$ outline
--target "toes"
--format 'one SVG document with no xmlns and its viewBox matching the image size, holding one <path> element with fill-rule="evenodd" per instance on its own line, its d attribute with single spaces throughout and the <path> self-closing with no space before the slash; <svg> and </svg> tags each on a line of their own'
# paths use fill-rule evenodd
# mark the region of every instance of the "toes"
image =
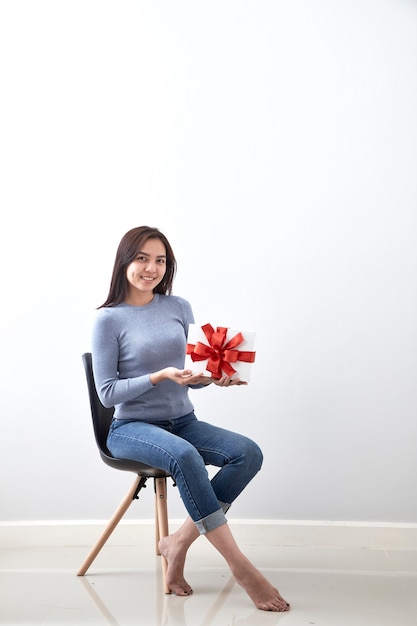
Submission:
<svg viewBox="0 0 417 626">
<path fill-rule="evenodd" d="M 181 586 L 176 585 L 172 585 L 170 588 L 172 593 L 173 593 L 178 596 L 188 596 L 192 594 L 194 591 L 190 588 L 185 588 Z"/>
<path fill-rule="evenodd" d="M 281 601 L 272 601 L 267 603 L 261 603 L 263 604 L 258 607 L 265 611 L 280 612 L 284 612 L 288 611 L 290 608 L 290 604 L 284 601 L 280 602 Z"/>
</svg>

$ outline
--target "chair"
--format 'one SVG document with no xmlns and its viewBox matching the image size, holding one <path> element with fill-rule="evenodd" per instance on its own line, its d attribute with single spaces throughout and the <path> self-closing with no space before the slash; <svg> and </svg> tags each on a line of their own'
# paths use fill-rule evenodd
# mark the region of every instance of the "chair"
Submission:
<svg viewBox="0 0 417 626">
<path fill-rule="evenodd" d="M 98 397 L 94 382 L 92 366 L 92 353 L 84 353 L 82 356 L 86 377 L 95 438 L 102 460 L 108 465 L 116 469 L 133 472 L 137 475 L 133 484 L 115 512 L 85 560 L 77 574 L 81 577 L 85 574 L 129 507 L 133 500 L 138 499 L 140 490 L 145 487 L 148 479 L 153 477 L 155 493 L 155 524 L 156 554 L 160 555 L 158 544 L 160 538 L 168 535 L 167 488 L 167 478 L 170 474 L 160 469 L 149 466 L 140 462 L 124 459 L 114 458 L 107 448 L 106 441 L 108 432 L 115 408 L 107 408 L 103 406 Z M 166 583 L 166 575 L 167 563 L 162 556 L 162 569 L 164 593 L 171 593 Z"/>
</svg>

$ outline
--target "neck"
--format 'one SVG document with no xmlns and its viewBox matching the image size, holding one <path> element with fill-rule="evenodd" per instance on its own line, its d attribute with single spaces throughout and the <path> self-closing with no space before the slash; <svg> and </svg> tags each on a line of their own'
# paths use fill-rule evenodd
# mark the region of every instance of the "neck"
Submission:
<svg viewBox="0 0 417 626">
<path fill-rule="evenodd" d="M 144 293 L 128 294 L 124 301 L 127 304 L 135 306 L 144 306 L 150 303 L 154 298 L 154 292 Z"/>
</svg>

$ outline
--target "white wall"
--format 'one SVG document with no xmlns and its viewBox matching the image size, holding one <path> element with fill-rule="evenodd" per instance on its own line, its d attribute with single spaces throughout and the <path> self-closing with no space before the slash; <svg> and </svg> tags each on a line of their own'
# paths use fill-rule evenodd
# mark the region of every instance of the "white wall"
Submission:
<svg viewBox="0 0 417 626">
<path fill-rule="evenodd" d="M 1 334 L 0 517 L 4 520 L 100 519 L 108 517 L 130 484 L 132 476 L 113 471 L 100 461 L 93 439 L 81 355 L 89 346 L 92 315 L 107 293 L 116 246 L 126 229 L 146 223 L 160 227 L 171 240 L 180 265 L 174 292 L 192 301 L 196 320 L 257 331 L 257 359 L 249 387 L 226 390 L 211 388 L 193 395 L 198 416 L 254 436 L 265 452 L 264 468 L 231 511 L 233 517 L 248 518 L 417 522 L 416 483 L 417 265 L 417 123 L 417 4 L 410 0 L 224 0 L 220 2 L 96 0 L 3 0 L 0 6 L 1 110 Z M 170 491 L 171 515 L 181 518 L 184 509 L 175 491 Z M 130 517 L 152 517 L 152 505 L 132 509 Z M 149 488 L 142 500 L 152 500 Z"/>
</svg>

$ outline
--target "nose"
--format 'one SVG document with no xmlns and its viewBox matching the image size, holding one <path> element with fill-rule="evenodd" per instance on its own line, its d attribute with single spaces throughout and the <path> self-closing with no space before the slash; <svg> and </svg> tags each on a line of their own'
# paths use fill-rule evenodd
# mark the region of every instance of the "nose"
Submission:
<svg viewBox="0 0 417 626">
<path fill-rule="evenodd" d="M 146 271 L 151 272 L 156 272 L 156 264 L 154 260 L 149 259 L 146 265 Z"/>
</svg>

